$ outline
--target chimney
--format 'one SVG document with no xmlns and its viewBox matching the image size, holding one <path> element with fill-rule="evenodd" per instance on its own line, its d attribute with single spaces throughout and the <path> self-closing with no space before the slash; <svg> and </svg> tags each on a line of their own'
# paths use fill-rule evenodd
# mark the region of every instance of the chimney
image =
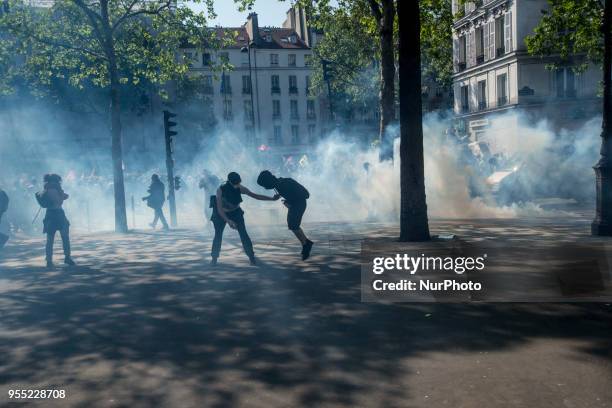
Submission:
<svg viewBox="0 0 612 408">
<path fill-rule="evenodd" d="M 254 42 L 256 46 L 260 45 L 261 41 L 259 33 L 258 18 L 257 14 L 254 12 L 248 15 L 246 25 L 246 30 L 251 42 Z"/>
</svg>

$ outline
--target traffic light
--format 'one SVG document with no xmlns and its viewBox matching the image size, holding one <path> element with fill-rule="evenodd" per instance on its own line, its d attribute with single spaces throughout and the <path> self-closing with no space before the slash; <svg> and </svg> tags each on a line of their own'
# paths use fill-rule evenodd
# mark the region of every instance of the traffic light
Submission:
<svg viewBox="0 0 612 408">
<path fill-rule="evenodd" d="M 177 124 L 176 122 L 169 120 L 172 118 L 178 116 L 174 113 L 169 112 L 171 111 L 164 110 L 164 127 L 165 133 L 166 143 L 170 145 L 170 147 L 174 136 L 175 136 L 179 133 L 173 129 Z"/>
<path fill-rule="evenodd" d="M 174 228 L 177 224 L 175 194 L 175 190 L 180 189 L 180 177 L 174 177 L 173 141 L 173 138 L 179 133 L 172 129 L 178 124 L 170 119 L 178 115 L 167 110 L 163 110 L 164 117 L 164 130 L 166 153 L 166 163 L 169 187 L 169 201 L 171 224 Z"/>
</svg>

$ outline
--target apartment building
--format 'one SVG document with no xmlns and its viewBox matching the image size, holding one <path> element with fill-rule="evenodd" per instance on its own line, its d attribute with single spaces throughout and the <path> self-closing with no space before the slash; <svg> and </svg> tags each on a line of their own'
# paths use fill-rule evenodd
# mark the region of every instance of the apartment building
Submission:
<svg viewBox="0 0 612 408">
<path fill-rule="evenodd" d="M 311 69 L 308 62 L 312 55 L 311 46 L 314 36 L 303 26 L 304 20 L 291 9 L 284 27 L 258 27 L 257 13 L 250 14 L 245 25 L 233 28 L 216 27 L 219 38 L 233 39 L 220 50 L 209 50 L 183 49 L 184 55 L 193 61 L 191 70 L 192 74 L 202 75 L 206 91 L 209 95 L 219 126 L 230 128 L 244 136 L 244 142 L 272 155 L 300 155 L 309 152 L 322 133 L 321 99 L 310 92 Z M 213 67 L 222 62 L 228 63 L 232 68 L 219 71 Z"/>
<path fill-rule="evenodd" d="M 453 25 L 454 74 L 453 78 L 454 104 L 458 131 L 470 135 L 473 141 L 485 139 L 495 148 L 495 136 L 486 132 L 497 114 L 514 110 L 525 113 L 524 117 L 531 121 L 545 118 L 556 128 L 573 128 L 599 112 L 600 106 L 597 97 L 598 85 L 601 78 L 600 70 L 595 67 L 576 75 L 570 63 L 555 70 L 546 69 L 546 65 L 555 61 L 555 56 L 545 59 L 528 55 L 524 39 L 532 34 L 542 15 L 542 11 L 549 8 L 548 0 L 484 0 L 462 4 L 457 0 L 452 0 L 453 13 L 457 18 Z"/>
</svg>

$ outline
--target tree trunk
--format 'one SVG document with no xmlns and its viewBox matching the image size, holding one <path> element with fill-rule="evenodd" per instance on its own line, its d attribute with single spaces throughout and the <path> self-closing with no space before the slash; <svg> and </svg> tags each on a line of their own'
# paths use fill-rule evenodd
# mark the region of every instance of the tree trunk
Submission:
<svg viewBox="0 0 612 408">
<path fill-rule="evenodd" d="M 604 18 L 602 26 L 602 33 L 604 37 L 603 85 L 602 139 L 602 143 L 600 152 L 601 158 L 594 168 L 596 175 L 596 217 L 592 224 L 591 229 L 593 235 L 597 235 L 612 236 L 612 77 L 612 40 L 611 36 L 612 20 L 612 1 L 605 1 L 604 10 Z"/>
<path fill-rule="evenodd" d="M 111 142 L 113 170 L 115 208 L 115 232 L 124 233 L 128 231 L 124 182 L 122 143 L 122 135 L 120 113 L 119 79 L 115 60 L 113 55 L 109 62 L 110 83 L 110 102 L 111 124 Z"/>
<path fill-rule="evenodd" d="M 424 175 L 423 131 L 422 122 L 420 40 L 420 24 L 419 1 L 415 0 L 407 1 L 398 0 L 397 5 L 397 10 L 399 22 L 399 80 L 400 88 L 399 92 L 401 136 L 400 153 L 400 179 L 401 199 L 400 222 L 400 241 L 424 241 L 430 239 L 427 214 Z"/>
<path fill-rule="evenodd" d="M 388 126 L 395 121 L 395 64 L 394 41 L 394 29 L 395 9 L 394 0 L 382 0 L 381 17 L 378 23 L 380 42 L 381 59 L 380 68 L 380 118 L 379 129 L 380 151 L 380 160 L 389 160 L 393 158 L 393 138 L 388 132 Z"/>
</svg>

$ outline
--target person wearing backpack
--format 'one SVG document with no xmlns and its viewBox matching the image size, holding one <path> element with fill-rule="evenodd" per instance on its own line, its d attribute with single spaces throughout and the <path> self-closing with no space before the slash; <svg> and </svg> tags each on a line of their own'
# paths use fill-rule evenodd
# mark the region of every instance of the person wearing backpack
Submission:
<svg viewBox="0 0 612 408">
<path fill-rule="evenodd" d="M 70 224 L 62 207 L 64 201 L 68 199 L 69 195 L 64 192 L 61 186 L 62 178 L 56 174 L 46 174 L 43 179 L 44 185 L 44 191 L 36 194 L 37 201 L 46 211 L 43 221 L 43 232 L 47 237 L 45 250 L 47 268 L 53 268 L 53 248 L 56 232 L 59 232 L 61 237 L 64 255 L 64 263 L 71 266 L 76 265 L 71 256 L 71 247 L 69 235 L 69 228 Z"/>
<path fill-rule="evenodd" d="M 0 223 L 1 225 L 2 218 L 5 212 L 7 211 L 9 203 L 9 198 L 5 191 L 1 189 L 0 190 Z M 2 249 L 8 240 L 9 239 L 8 235 L 4 234 L 0 231 L 0 249 Z"/>
<path fill-rule="evenodd" d="M 151 178 L 151 183 L 148 190 L 149 195 L 141 199 L 147 202 L 148 206 L 154 210 L 154 220 L 150 225 L 154 230 L 159 219 L 162 223 L 163 229 L 169 231 L 169 227 L 163 212 L 163 205 L 165 201 L 165 186 L 157 174 L 153 174 Z"/>
<path fill-rule="evenodd" d="M 302 260 L 308 259 L 312 250 L 313 242 L 307 238 L 301 227 L 302 218 L 307 206 L 307 200 L 310 196 L 308 190 L 298 182 L 291 178 L 276 178 L 270 171 L 264 170 L 258 175 L 257 183 L 266 189 L 275 189 L 276 193 L 283 198 L 283 204 L 288 208 L 287 219 L 288 228 L 293 232 L 300 242 L 302 246 Z"/>
</svg>

